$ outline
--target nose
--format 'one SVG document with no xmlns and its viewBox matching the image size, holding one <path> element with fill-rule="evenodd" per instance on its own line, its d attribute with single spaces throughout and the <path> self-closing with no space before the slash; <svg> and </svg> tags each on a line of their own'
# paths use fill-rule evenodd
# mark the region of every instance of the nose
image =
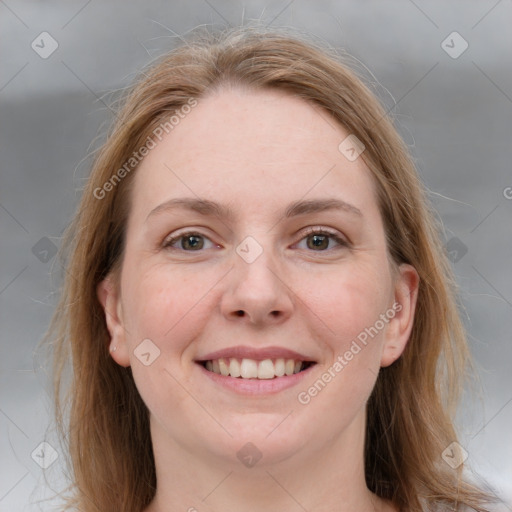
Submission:
<svg viewBox="0 0 512 512">
<path fill-rule="evenodd" d="M 274 325 L 282 323 L 291 316 L 293 309 L 293 292 L 286 280 L 285 273 L 270 250 L 264 250 L 256 260 L 249 263 L 237 254 L 234 254 L 234 268 L 228 275 L 228 284 L 221 300 L 221 312 L 226 318 L 255 325 L 261 327 L 268 324 Z"/>
</svg>

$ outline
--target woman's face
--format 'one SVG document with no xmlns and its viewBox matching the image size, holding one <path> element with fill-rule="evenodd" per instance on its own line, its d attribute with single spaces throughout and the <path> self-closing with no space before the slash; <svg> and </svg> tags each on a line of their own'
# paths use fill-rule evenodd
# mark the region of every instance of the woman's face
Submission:
<svg viewBox="0 0 512 512">
<path fill-rule="evenodd" d="M 384 229 L 370 172 L 350 144 L 349 133 L 319 109 L 295 97 L 274 91 L 254 92 L 225 89 L 203 99 L 147 155 L 136 172 L 119 289 L 107 278 L 97 290 L 105 309 L 116 362 L 131 367 L 139 391 L 150 412 L 153 437 L 197 457 L 235 464 L 263 455 L 260 464 L 281 462 L 294 455 L 299 462 L 342 440 L 360 440 L 364 429 L 365 406 L 381 366 L 389 365 L 400 356 L 410 334 L 416 296 L 417 274 L 405 264 L 394 281 L 386 249 Z M 315 363 L 297 374 L 287 376 L 304 362 Z"/>
</svg>

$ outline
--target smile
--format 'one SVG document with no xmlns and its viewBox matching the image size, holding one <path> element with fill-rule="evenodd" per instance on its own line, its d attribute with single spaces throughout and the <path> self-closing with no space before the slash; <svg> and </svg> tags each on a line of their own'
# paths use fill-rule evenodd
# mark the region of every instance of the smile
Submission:
<svg viewBox="0 0 512 512">
<path fill-rule="evenodd" d="M 229 376 L 234 378 L 249 379 L 259 379 L 264 380 L 278 378 L 299 373 L 315 363 L 312 362 L 290 359 L 279 358 L 275 359 L 265 359 L 260 361 L 246 358 L 241 359 L 235 358 L 221 358 L 205 361 L 200 363 L 209 371 L 226 377 Z"/>
</svg>

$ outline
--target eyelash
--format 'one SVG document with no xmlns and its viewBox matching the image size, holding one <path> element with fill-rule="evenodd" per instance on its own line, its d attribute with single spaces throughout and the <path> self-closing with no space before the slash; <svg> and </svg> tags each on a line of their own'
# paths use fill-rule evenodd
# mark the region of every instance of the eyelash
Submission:
<svg viewBox="0 0 512 512">
<path fill-rule="evenodd" d="M 331 231 L 324 228 L 316 227 L 307 228 L 299 242 L 313 234 L 327 236 L 339 244 L 340 247 L 349 247 L 349 243 L 334 232 Z M 171 247 L 173 243 L 188 236 L 198 236 L 210 240 L 207 236 L 195 231 L 187 231 L 166 239 L 163 243 L 163 248 L 170 250 L 175 250 L 183 252 L 202 252 L 202 250 L 196 251 L 189 251 L 179 248 Z M 319 253 L 331 251 L 334 249 L 330 249 L 315 251 L 310 251 Z"/>
</svg>

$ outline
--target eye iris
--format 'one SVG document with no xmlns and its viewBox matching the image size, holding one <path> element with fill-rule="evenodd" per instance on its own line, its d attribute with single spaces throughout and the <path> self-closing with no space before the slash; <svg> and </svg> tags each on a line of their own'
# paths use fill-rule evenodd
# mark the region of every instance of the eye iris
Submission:
<svg viewBox="0 0 512 512">
<path fill-rule="evenodd" d="M 329 241 L 328 237 L 325 235 L 320 235 L 316 234 L 318 235 L 313 235 L 309 237 L 308 238 L 308 242 L 312 239 L 313 245 L 312 247 L 308 243 L 308 247 L 310 248 L 327 248 Z"/>
<path fill-rule="evenodd" d="M 204 246 L 204 240 L 202 235 L 192 234 L 187 235 L 181 235 L 181 248 L 184 250 L 192 249 L 193 250 L 201 250 Z M 307 244 L 308 248 L 313 249 L 328 249 L 329 243 L 330 235 L 322 234 L 318 233 L 307 236 Z"/>
<path fill-rule="evenodd" d="M 204 243 L 201 236 L 197 235 L 187 235 L 182 238 L 182 248 L 185 249 L 191 248 L 192 249 L 200 249 L 203 247 Z"/>
</svg>

